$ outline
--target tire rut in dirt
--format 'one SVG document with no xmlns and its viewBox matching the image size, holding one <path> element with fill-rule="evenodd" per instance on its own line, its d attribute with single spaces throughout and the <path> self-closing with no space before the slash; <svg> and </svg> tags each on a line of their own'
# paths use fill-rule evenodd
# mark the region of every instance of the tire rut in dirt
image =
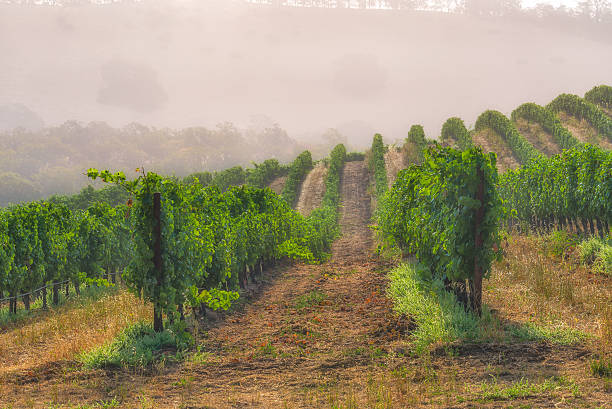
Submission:
<svg viewBox="0 0 612 409">
<path fill-rule="evenodd" d="M 371 220 L 370 201 L 370 195 L 368 194 L 369 176 L 367 167 L 364 161 L 346 163 L 343 169 L 341 177 L 341 204 L 340 213 L 341 237 L 332 245 L 332 263 L 359 263 L 368 259 L 372 248 L 372 232 L 368 226 Z"/>
</svg>

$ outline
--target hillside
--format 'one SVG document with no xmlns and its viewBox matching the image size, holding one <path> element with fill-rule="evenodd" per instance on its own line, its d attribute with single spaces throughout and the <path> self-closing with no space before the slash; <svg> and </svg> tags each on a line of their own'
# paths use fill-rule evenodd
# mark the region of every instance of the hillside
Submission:
<svg viewBox="0 0 612 409">
<path fill-rule="evenodd" d="M 340 223 L 343 235 L 333 244 L 331 260 L 323 264 L 283 263 L 266 269 L 263 278 L 242 295 L 247 298 L 231 313 L 211 314 L 196 334 L 197 349 L 176 362 L 168 360 L 140 372 L 126 369 L 86 370 L 75 359 L 77 353 L 109 339 L 120 326 L 151 312 L 135 301 L 121 289 L 97 301 L 73 304 L 25 322 L 18 322 L 1 333 L 0 404 L 16 407 L 37 407 L 54 401 L 66 408 L 111 405 L 129 408 L 160 407 L 268 408 L 272 407 L 305 408 L 356 407 L 376 408 L 435 407 L 504 407 L 515 403 L 541 409 L 553 406 L 564 408 L 587 405 L 604 406 L 609 398 L 603 380 L 590 374 L 589 366 L 596 355 L 597 343 L 557 341 L 555 332 L 545 338 L 508 339 L 507 324 L 526 331 L 533 325 L 544 325 L 539 317 L 554 315 L 565 324 L 601 339 L 602 306 L 610 302 L 610 277 L 590 275 L 582 268 L 569 271 L 555 257 L 546 255 L 542 242 L 527 237 L 511 238 L 506 246 L 507 260 L 495 264 L 483 297 L 491 308 L 491 336 L 495 341 L 459 344 L 434 350 L 429 356 L 411 355 L 408 340 L 416 325 L 414 321 L 394 313 L 392 301 L 387 297 L 388 276 L 395 260 L 374 257 L 368 188 L 370 177 L 364 162 L 347 162 L 342 170 Z M 568 283 L 572 283 L 571 296 L 566 296 Z M 52 341 L 41 347 L 41 338 Z"/>
<path fill-rule="evenodd" d="M 541 125 L 529 122 L 523 119 L 519 119 L 515 123 L 519 132 L 539 151 L 547 156 L 558 154 L 562 151 L 561 147 L 556 143 L 551 135 L 543 129 Z"/>
<path fill-rule="evenodd" d="M 606 137 L 602 135 L 585 119 L 580 120 L 564 112 L 560 112 L 558 116 L 565 127 L 579 140 L 584 143 L 588 143 L 596 145 L 608 150 L 612 150 L 612 143 Z"/>
<path fill-rule="evenodd" d="M 503 172 L 509 169 L 518 169 L 519 164 L 507 143 L 503 139 L 499 134 L 490 129 L 485 129 L 481 131 L 472 133 L 472 138 L 474 145 L 479 146 L 486 152 L 495 152 L 497 155 L 497 166 L 499 171 Z"/>
</svg>

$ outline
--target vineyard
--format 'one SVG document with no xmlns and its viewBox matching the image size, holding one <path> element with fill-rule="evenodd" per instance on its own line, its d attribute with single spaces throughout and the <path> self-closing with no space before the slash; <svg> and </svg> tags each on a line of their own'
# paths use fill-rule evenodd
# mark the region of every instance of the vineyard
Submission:
<svg viewBox="0 0 612 409">
<path fill-rule="evenodd" d="M 612 107 L 611 88 L 602 84 L 583 97 L 564 93 L 546 106 L 524 103 L 509 115 L 488 109 L 468 129 L 464 120 L 453 116 L 443 124 L 438 140 L 428 138 L 422 125 L 412 125 L 401 148 L 386 145 L 383 135 L 376 134 L 367 153 L 349 153 L 342 143 L 318 161 L 306 150 L 286 165 L 272 158 L 249 168 L 235 167 L 224 171 L 194 173 L 184 178 L 168 177 L 138 169 L 130 177 L 119 171 L 88 169 L 88 178 L 106 183 L 103 189 L 0 208 L 0 407 L 294 407 L 298 408 L 493 407 L 607 407 L 611 374 L 612 227 Z M 597 133 L 593 145 L 566 126 L 568 119 L 585 123 Z M 77 343 L 85 334 L 95 341 Z"/>
</svg>

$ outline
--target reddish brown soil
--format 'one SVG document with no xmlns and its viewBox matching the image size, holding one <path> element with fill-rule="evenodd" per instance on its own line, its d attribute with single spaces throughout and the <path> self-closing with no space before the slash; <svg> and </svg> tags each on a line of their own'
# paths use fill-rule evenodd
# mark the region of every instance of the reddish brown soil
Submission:
<svg viewBox="0 0 612 409">
<path fill-rule="evenodd" d="M 321 205 L 322 199 L 325 192 L 325 178 L 327 174 L 327 169 L 322 162 L 320 163 L 310 171 L 303 183 L 296 208 L 296 210 L 304 216 L 308 216 L 313 210 Z"/>
</svg>

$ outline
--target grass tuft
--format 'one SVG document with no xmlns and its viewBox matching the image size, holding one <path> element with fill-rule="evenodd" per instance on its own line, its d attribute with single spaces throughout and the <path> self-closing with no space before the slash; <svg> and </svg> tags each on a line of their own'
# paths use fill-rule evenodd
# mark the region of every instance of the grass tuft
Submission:
<svg viewBox="0 0 612 409">
<path fill-rule="evenodd" d="M 310 292 L 297 297 L 295 304 L 295 308 L 298 310 L 303 310 L 318 305 L 326 299 L 327 295 L 319 290 L 314 290 Z"/>
<path fill-rule="evenodd" d="M 88 368 L 104 368 L 121 367 L 125 368 L 132 367 L 144 368 L 157 361 L 165 359 L 168 352 L 180 352 L 188 348 L 191 342 L 183 328 L 170 328 L 158 333 L 154 331 L 151 323 L 139 322 L 125 328 L 111 342 L 87 352 L 80 354 L 77 358 Z"/>
<path fill-rule="evenodd" d="M 443 281 L 437 280 L 430 282 L 423 279 L 423 267 L 417 264 L 403 264 L 389 273 L 390 282 L 389 293 L 394 302 L 394 308 L 397 313 L 409 316 L 416 322 L 416 328 L 412 335 L 413 346 L 417 354 L 423 354 L 430 345 L 437 343 L 449 343 L 459 339 L 473 339 L 479 336 L 479 319 L 471 313 L 466 311 L 457 301 L 454 295 L 444 290 Z"/>
</svg>

